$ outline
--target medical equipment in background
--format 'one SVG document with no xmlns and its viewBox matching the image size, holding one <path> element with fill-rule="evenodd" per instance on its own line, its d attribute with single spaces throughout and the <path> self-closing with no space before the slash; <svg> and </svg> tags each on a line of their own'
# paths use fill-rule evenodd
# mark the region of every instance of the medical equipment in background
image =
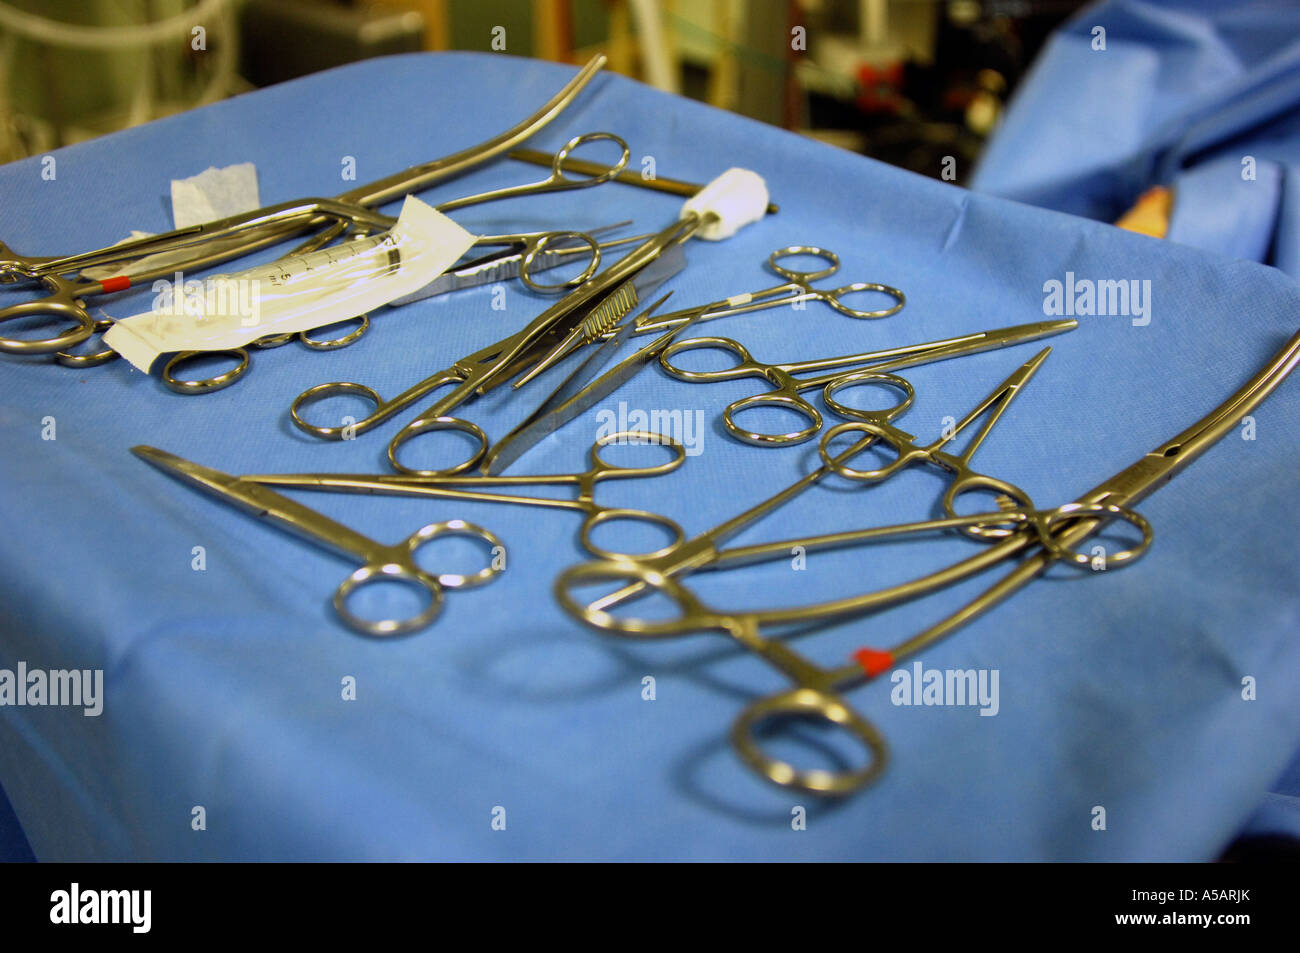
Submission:
<svg viewBox="0 0 1300 953">
<path fill-rule="evenodd" d="M 195 0 L 143 5 L 111 3 L 88 4 L 85 0 L 0 1 L 0 162 L 8 162 L 219 100 L 245 87 L 235 72 L 239 53 L 235 23 L 237 3 L 232 0 Z M 131 22 L 132 9 L 155 16 L 146 22 Z"/>
</svg>

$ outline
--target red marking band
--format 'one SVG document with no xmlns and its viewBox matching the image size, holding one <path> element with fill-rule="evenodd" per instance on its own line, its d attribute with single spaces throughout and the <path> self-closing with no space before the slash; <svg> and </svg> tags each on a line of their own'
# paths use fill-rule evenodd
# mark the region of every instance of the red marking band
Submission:
<svg viewBox="0 0 1300 953">
<path fill-rule="evenodd" d="M 864 671 L 868 677 L 874 677 L 892 668 L 895 663 L 895 657 L 891 652 L 866 648 L 856 651 L 853 656 L 855 660 Z"/>
<path fill-rule="evenodd" d="M 125 276 L 117 276 L 99 281 L 103 293 L 108 294 L 128 289 L 131 285 L 131 281 L 129 277 Z"/>
</svg>

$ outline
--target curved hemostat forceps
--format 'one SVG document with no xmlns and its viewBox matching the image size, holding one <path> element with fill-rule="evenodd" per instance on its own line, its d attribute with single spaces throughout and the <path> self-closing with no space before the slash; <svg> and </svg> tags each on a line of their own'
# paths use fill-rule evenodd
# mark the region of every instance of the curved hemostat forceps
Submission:
<svg viewBox="0 0 1300 953">
<path fill-rule="evenodd" d="M 814 405 L 802 396 L 803 391 L 837 385 L 855 367 L 864 371 L 884 372 L 1006 347 L 1068 331 L 1078 327 L 1074 318 L 1019 325 L 942 340 L 826 359 L 774 364 L 757 362 L 743 345 L 729 338 L 707 336 L 675 341 L 660 357 L 660 365 L 671 377 L 694 384 L 756 377 L 768 381 L 776 390 L 735 400 L 726 407 L 722 416 L 725 428 L 737 440 L 759 446 L 782 446 L 802 443 L 816 435 L 823 425 L 822 415 Z M 797 412 L 810 423 L 802 430 L 773 434 L 748 430 L 735 423 L 737 413 L 759 407 L 777 407 Z M 696 349 L 726 351 L 736 360 L 731 367 L 696 372 L 678 367 L 671 360 L 680 353 Z M 856 419 L 861 416 L 860 411 L 838 405 L 838 411 Z M 829 371 L 814 377 L 795 377 L 800 373 Z"/>
<path fill-rule="evenodd" d="M 301 199 L 92 251 L 64 256 L 22 256 L 0 242 L 0 283 L 38 282 L 47 286 L 50 296 L 0 310 L 0 322 L 37 315 L 73 319 L 75 326 L 45 339 L 0 337 L 0 351 L 25 354 L 65 351 L 95 334 L 97 321 L 86 309 L 85 298 L 115 293 L 160 278 L 169 278 L 178 270 L 197 270 L 274 245 L 297 233 L 323 225 L 328 226 L 297 249 L 294 254 L 320 248 L 360 223 L 372 229 L 388 228 L 393 220 L 372 209 L 463 173 L 506 152 L 545 127 L 576 98 L 605 64 L 605 56 L 597 55 L 533 115 L 490 140 L 448 156 L 427 162 L 357 187 L 331 199 Z M 70 277 L 86 269 L 121 264 L 120 273 L 95 279 Z M 552 177 L 534 188 L 540 192 L 562 187 L 556 178 L 581 183 L 564 175 L 562 162 L 555 163 Z M 625 158 L 607 177 L 597 176 L 588 181 L 609 181 L 627 163 Z M 469 203 L 454 199 L 456 208 Z M 493 197 L 510 197 L 497 190 Z"/>
<path fill-rule="evenodd" d="M 798 496 L 829 474 L 837 473 L 866 482 L 881 482 L 911 463 L 926 462 L 955 476 L 941 500 L 946 518 L 961 519 L 954 509 L 957 497 L 972 491 L 992 491 L 1023 509 L 1033 509 L 1027 494 L 1012 484 L 974 473 L 969 467 L 970 459 L 1050 351 L 1047 347 L 998 386 L 958 424 L 926 448 L 915 447 L 910 436 L 889 426 L 889 421 L 902 414 L 912 403 L 914 393 L 909 382 L 893 375 L 879 374 L 904 393 L 904 400 L 892 408 L 869 412 L 876 420 L 847 422 L 825 432 L 820 445 L 823 464 L 775 495 L 688 542 L 672 546 L 654 558 L 641 557 L 648 569 L 669 578 L 713 565 L 725 555 L 721 545 L 754 522 Z M 876 444 L 882 432 L 898 446 L 898 458 L 881 471 L 857 471 L 848 466 L 847 461 Z M 603 611 L 644 593 L 645 585 L 635 582 L 593 601 L 588 608 Z M 962 455 L 956 456 L 941 449 L 982 416 L 987 418 Z M 966 534 L 978 539 L 995 539 L 1012 532 L 1004 526 L 989 527 L 987 518 L 964 527 Z M 830 446 L 842 433 L 862 432 L 849 451 L 831 455 Z"/>
<path fill-rule="evenodd" d="M 262 485 L 205 467 L 152 447 L 136 446 L 131 451 L 152 465 L 241 509 L 325 548 L 361 560 L 363 564 L 339 584 L 333 598 L 334 609 L 342 621 L 357 632 L 371 636 L 394 636 L 416 631 L 432 623 L 441 610 L 444 590 L 479 586 L 492 580 L 502 569 L 495 557 L 505 551 L 502 543 L 492 532 L 469 522 L 454 520 L 426 525 L 401 542 L 391 545 L 380 544 L 325 516 Z M 419 613 L 404 619 L 369 620 L 352 613 L 347 604 L 354 591 L 378 581 L 398 581 L 423 590 L 429 602 Z M 494 557 L 485 568 L 471 575 L 448 573 L 431 574 L 418 565 L 415 556 L 419 549 L 434 539 L 449 535 L 465 536 L 482 542 Z"/>
<path fill-rule="evenodd" d="M 1153 537 L 1150 525 L 1131 508 L 1160 488 L 1252 413 L 1300 362 L 1300 332 L 1296 333 L 1252 379 L 1206 417 L 1075 500 L 1053 510 L 1037 511 L 1030 507 L 781 542 L 720 552 L 708 533 L 682 548 L 695 550 L 691 560 L 615 559 L 572 567 L 556 579 L 555 596 L 568 613 L 605 633 L 633 637 L 669 637 L 704 631 L 722 631 L 767 660 L 790 678 L 795 687 L 751 703 L 732 726 L 730 739 L 745 762 L 761 776 L 781 786 L 830 795 L 848 794 L 877 780 L 887 765 L 888 749 L 883 737 L 844 700 L 842 693 L 884 673 L 1000 603 L 1060 560 L 1088 566 L 1092 559 L 1078 548 L 1116 519 L 1128 521 L 1143 534 L 1140 545 L 1107 557 L 1107 566 L 1131 564 L 1149 548 Z M 752 612 L 722 612 L 704 605 L 675 576 L 683 568 L 709 568 L 722 564 L 739 565 L 789 554 L 791 545 L 825 548 L 946 528 L 991 530 L 970 534 L 996 540 L 975 555 L 922 578 L 858 596 L 803 607 Z M 826 668 L 811 663 L 780 640 L 762 637 L 761 626 L 806 623 L 860 614 L 920 597 L 1023 555 L 1017 567 L 972 602 L 923 631 L 887 649 L 862 648 L 840 667 Z M 755 738 L 760 724 L 791 718 L 814 718 L 848 730 L 864 745 L 869 761 L 862 767 L 847 771 L 803 770 L 767 754 Z M 655 590 L 675 601 L 681 616 L 668 621 L 617 617 L 605 611 L 616 599 L 582 606 L 570 593 L 572 586 L 615 581 L 630 582 L 621 592 Z M 817 473 L 852 471 L 847 462 L 875 440 L 870 431 L 862 433 L 851 448 L 831 458 Z M 766 512 L 792 497 L 799 483 L 718 529 L 722 530 Z M 1008 523 L 1021 527 L 1006 533 Z"/>
<path fill-rule="evenodd" d="M 685 461 L 685 448 L 671 437 L 638 431 L 625 431 L 601 437 L 591 447 L 591 468 L 582 473 L 514 476 L 497 475 L 528 449 L 567 422 L 574 419 L 614 391 L 655 358 L 686 326 L 674 327 L 650 345 L 640 349 L 588 384 L 589 378 L 603 368 L 636 325 L 628 321 L 616 337 L 601 345 L 527 418 L 484 456 L 481 476 L 425 476 L 353 474 L 264 474 L 244 476 L 243 480 L 266 485 L 346 492 L 446 498 L 574 510 L 585 514 L 580 537 L 585 549 L 598 558 L 612 558 L 622 555 L 595 544 L 592 533 L 603 523 L 620 520 L 648 523 L 667 529 L 677 545 L 686 538 L 679 524 L 668 518 L 646 510 L 600 506 L 594 501 L 595 486 L 603 480 L 662 475 L 676 470 Z M 608 462 L 599 454 L 606 446 L 628 443 L 650 443 L 670 447 L 674 458 L 652 467 L 630 467 Z M 545 485 L 574 485 L 578 491 L 577 499 L 571 500 L 493 492 L 505 488 Z M 651 312 L 667 295 L 644 312 Z"/>
<path fill-rule="evenodd" d="M 637 237 L 600 245 L 590 233 L 566 230 L 485 237 L 475 244 L 507 246 L 500 263 L 505 271 L 514 271 L 531 289 L 552 294 L 578 286 L 599 268 L 602 248 L 630 244 Z M 0 309 L 0 321 L 40 314 L 62 314 L 77 320 L 77 326 L 52 338 L 19 340 L 11 349 L 33 354 L 62 346 L 55 359 L 66 366 L 83 367 L 106 362 L 117 355 L 108 347 L 88 356 L 71 353 L 66 349 L 111 325 L 111 319 L 91 319 L 84 297 L 115 286 L 118 291 L 130 285 L 130 278 L 118 288 L 118 279 L 80 279 L 80 285 L 53 273 L 40 278 L 54 289 L 48 298 Z M 435 208 L 444 211 L 524 195 L 590 187 L 610 180 L 627 162 L 630 154 L 626 143 L 614 134 L 599 132 L 575 136 L 560 150 L 550 176 L 538 182 L 485 192 L 442 203 Z M 243 347 L 213 352 L 183 352 L 172 357 L 163 368 L 162 380 L 169 389 L 182 394 L 209 393 L 231 385 L 250 368 L 249 351 Z M 198 226 L 206 235 L 222 237 L 278 220 L 292 220 L 323 211 L 354 229 L 354 240 L 396 224 L 396 219 L 368 209 L 332 200 L 309 200 L 244 215 L 242 224 Z M 569 178 L 562 170 L 562 158 L 586 143 L 603 140 L 614 141 L 621 149 L 620 159 L 608 172 L 586 178 Z M 236 366 L 220 375 L 198 380 L 181 379 L 177 370 L 188 361 L 214 354 L 236 358 Z M 530 273 L 560 265 L 573 256 L 584 254 L 591 256 L 583 273 L 558 284 L 546 285 L 533 281 Z M 313 339 L 306 331 L 295 335 L 303 344 L 315 350 L 333 350 L 352 344 L 369 330 L 369 316 L 360 315 L 357 329 L 330 340 Z M 455 288 L 435 282 L 394 303 L 402 304 Z M 328 254 L 319 250 L 325 242 L 313 239 L 280 260 L 289 260 L 300 254 Z M 263 349 L 288 343 L 294 335 L 272 335 L 254 343 Z M 154 247 L 160 242 L 156 235 L 113 247 L 137 249 Z M 170 257 L 165 265 L 155 266 L 170 276 L 175 263 Z M 487 281 L 491 269 L 471 268 L 469 273 L 480 272 Z M 185 241 L 198 241 L 193 229 L 183 237 Z M 0 338 L 0 350 L 11 339 Z M 519 251 L 519 261 L 513 261 L 513 250 Z M 223 221 L 241 223 L 240 216 Z M 486 258 L 469 264 L 484 265 Z"/>
</svg>

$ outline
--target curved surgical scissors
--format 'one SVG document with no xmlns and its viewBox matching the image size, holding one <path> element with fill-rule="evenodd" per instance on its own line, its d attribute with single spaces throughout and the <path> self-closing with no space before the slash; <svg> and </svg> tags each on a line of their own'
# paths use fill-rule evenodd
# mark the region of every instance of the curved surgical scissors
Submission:
<svg viewBox="0 0 1300 953">
<path fill-rule="evenodd" d="M 321 546 L 361 560 L 363 564 L 340 583 L 333 596 L 333 605 L 341 620 L 358 633 L 379 637 L 407 634 L 430 625 L 441 611 L 444 590 L 479 586 L 492 580 L 504 564 L 495 558 L 505 547 L 492 532 L 466 521 L 454 520 L 426 525 L 401 542 L 393 545 L 380 544 L 333 520 L 266 487 L 191 462 L 152 447 L 136 445 L 131 451 L 152 465 L 223 500 Z M 357 589 L 378 581 L 398 581 L 424 590 L 429 604 L 417 614 L 405 619 L 368 620 L 355 615 L 348 607 L 348 599 Z M 478 539 L 490 549 L 494 558 L 487 567 L 471 575 L 448 573 L 431 574 L 418 565 L 414 556 L 422 546 L 447 534 Z"/>
<path fill-rule="evenodd" d="M 240 479 L 262 485 L 359 493 L 416 496 L 523 505 L 546 508 L 574 510 L 585 514 L 579 537 L 588 552 L 600 559 L 662 555 L 686 539 L 681 526 L 669 518 L 646 510 L 604 506 L 594 501 L 595 487 L 604 480 L 659 476 L 677 470 L 685 460 L 685 447 L 670 437 L 642 431 L 624 431 L 599 437 L 590 449 L 591 468 L 581 473 L 541 475 L 438 477 L 356 474 L 309 474 L 247 475 Z M 646 554 L 628 554 L 604 549 L 594 542 L 593 533 L 599 525 L 618 520 L 642 522 L 666 529 L 675 537 L 668 546 Z M 662 445 L 671 448 L 674 457 L 655 466 L 625 466 L 602 459 L 601 450 L 609 446 L 629 443 Z M 576 499 L 525 496 L 492 491 L 500 488 L 547 485 L 576 487 Z"/>
<path fill-rule="evenodd" d="M 786 279 L 785 283 L 758 291 L 736 295 L 698 307 L 665 314 L 646 324 L 637 333 L 647 333 L 672 327 L 684 322 L 701 312 L 699 320 L 706 321 L 778 306 L 795 304 L 807 301 L 822 301 L 846 316 L 861 319 L 879 319 L 898 313 L 905 306 L 906 296 L 897 288 L 873 282 L 856 282 L 830 290 L 813 288 L 811 282 L 834 275 L 840 269 L 840 260 L 834 252 L 819 247 L 791 245 L 772 252 L 767 261 L 768 267 L 779 276 Z M 868 311 L 856 309 L 843 302 L 844 295 L 865 291 L 879 292 L 894 298 L 896 303 L 890 308 Z M 779 264 L 781 259 L 801 255 L 817 257 L 827 262 L 827 267 L 817 270 L 800 270 Z"/>
<path fill-rule="evenodd" d="M 782 446 L 803 443 L 817 434 L 823 423 L 821 412 L 801 395 L 803 391 L 831 386 L 846 376 L 844 368 L 864 364 L 863 370 L 884 372 L 1015 345 L 1077 328 L 1077 320 L 1064 319 L 1026 324 L 936 341 L 826 359 L 774 364 L 757 362 L 743 345 L 727 337 L 699 337 L 678 341 L 669 346 L 660 357 L 660 366 L 673 378 L 694 384 L 756 377 L 767 381 L 777 389 L 771 392 L 738 399 L 726 406 L 722 416 L 725 428 L 737 440 L 759 446 Z M 810 423 L 805 429 L 776 434 L 748 430 L 736 424 L 736 414 L 758 407 L 780 407 L 796 412 Z M 678 367 L 671 361 L 677 354 L 696 349 L 726 351 L 736 360 L 732 366 L 713 370 L 693 371 Z M 800 379 L 796 374 L 828 370 L 834 372 Z M 841 411 L 856 419 L 863 415 L 857 409 L 845 408 Z"/>
</svg>

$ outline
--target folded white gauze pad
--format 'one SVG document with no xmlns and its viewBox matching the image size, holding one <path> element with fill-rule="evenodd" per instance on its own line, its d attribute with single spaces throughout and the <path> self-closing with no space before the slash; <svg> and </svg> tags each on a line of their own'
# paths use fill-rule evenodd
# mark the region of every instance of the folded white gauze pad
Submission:
<svg viewBox="0 0 1300 953">
<path fill-rule="evenodd" d="M 188 178 L 171 180 L 172 211 L 175 228 L 179 229 L 255 210 L 261 207 L 256 170 L 254 163 L 248 162 L 217 169 L 210 167 L 202 173 Z M 141 273 L 192 261 L 193 249 L 182 247 L 169 252 L 161 252 L 146 256 L 125 267 L 119 262 L 83 269 L 81 276 L 97 280 Z M 147 237 L 153 233 L 132 230 L 130 237 L 121 241 Z"/>
<path fill-rule="evenodd" d="M 258 209 L 261 205 L 256 168 L 250 161 L 218 169 L 211 166 L 203 172 L 189 178 L 171 180 L 171 195 L 174 226 L 179 229 Z"/>
<path fill-rule="evenodd" d="M 769 203 L 769 193 L 764 179 L 753 171 L 740 168 L 731 168 L 714 179 L 683 205 L 681 217 L 694 213 L 706 218 L 710 212 L 717 218 L 708 220 L 696 235 L 705 239 L 715 241 L 729 238 L 743 227 L 762 218 Z"/>
</svg>

